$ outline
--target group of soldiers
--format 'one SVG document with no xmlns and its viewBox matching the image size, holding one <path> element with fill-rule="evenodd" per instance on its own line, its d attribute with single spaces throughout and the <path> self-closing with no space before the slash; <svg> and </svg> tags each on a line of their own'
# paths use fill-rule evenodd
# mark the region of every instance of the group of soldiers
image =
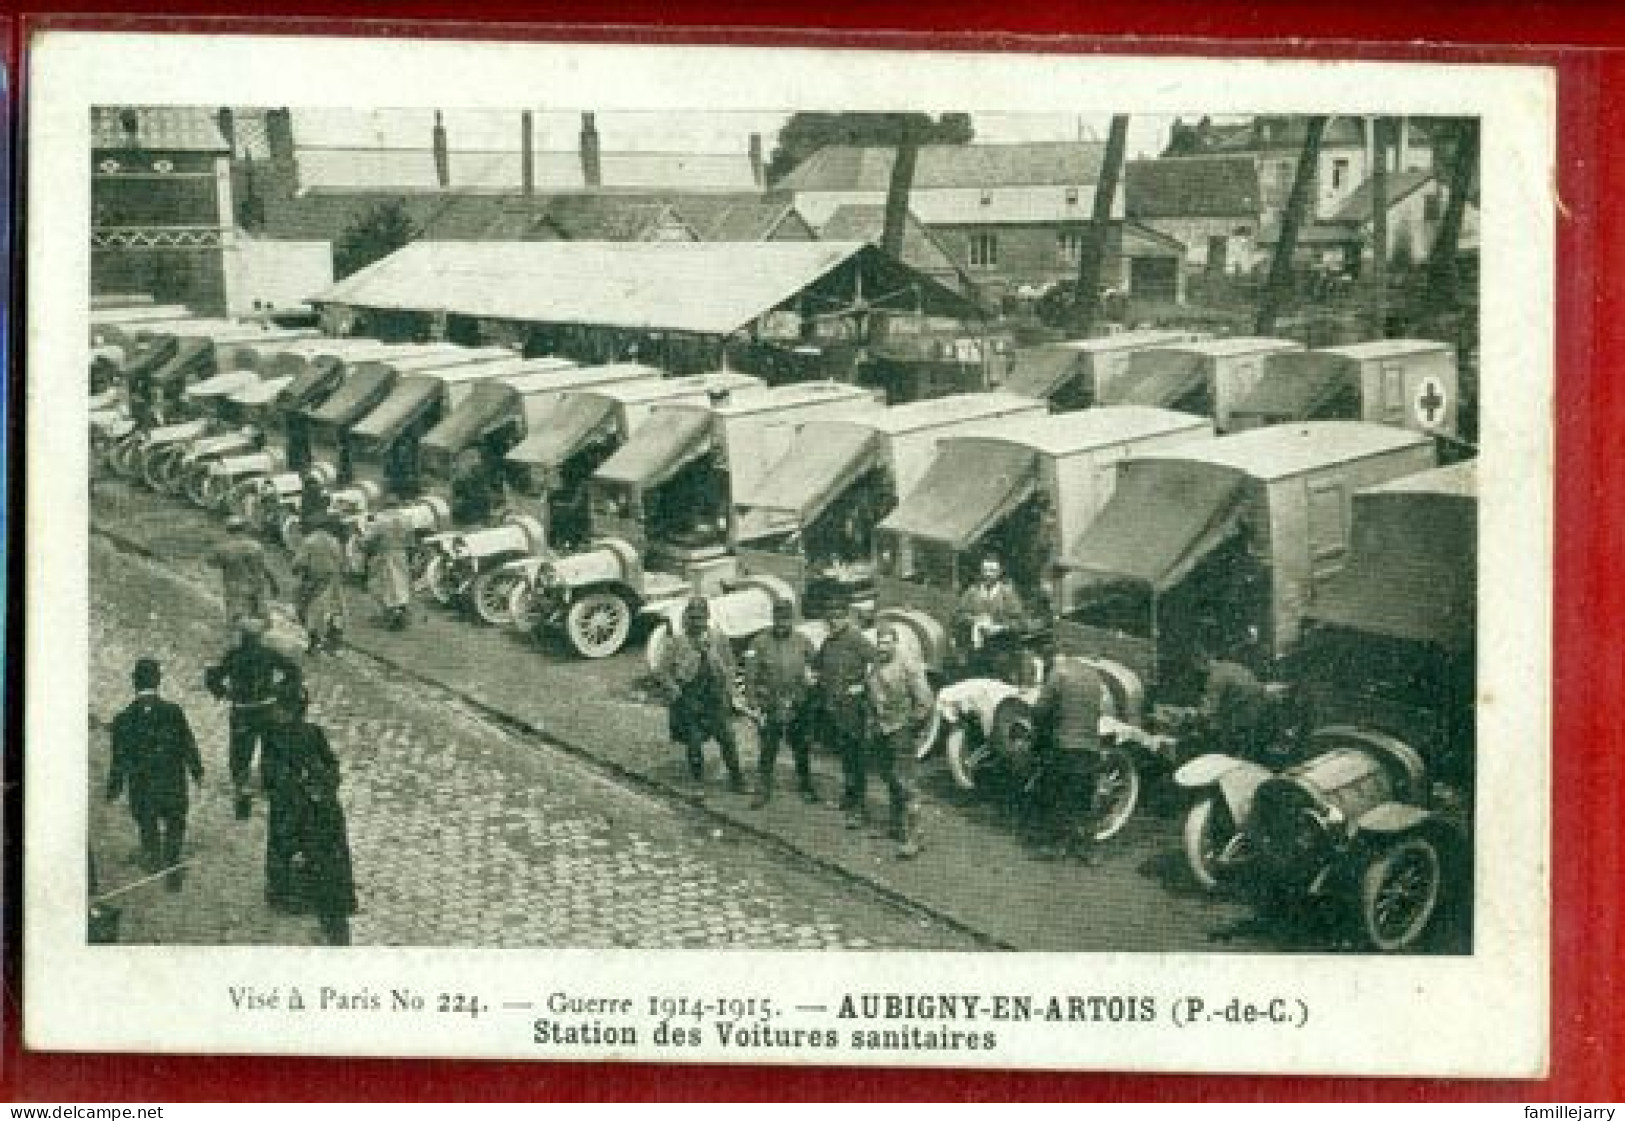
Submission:
<svg viewBox="0 0 1625 1121">
<path fill-rule="evenodd" d="M 934 699 L 921 666 L 899 654 L 897 631 L 883 624 L 873 641 L 864 635 L 858 609 L 838 599 L 829 606 L 829 635 L 818 648 L 794 626 L 794 605 L 782 599 L 773 605 L 771 626 L 753 639 L 744 655 L 743 673 L 736 664 L 728 638 L 712 624 L 708 601 L 696 596 L 685 606 L 682 629 L 660 651 L 654 674 L 668 704 L 670 737 L 684 748 L 695 793 L 704 795 L 706 742 L 716 743 L 733 792 L 749 794 L 732 722 L 736 712 L 748 716 L 758 728 L 757 783 L 752 808 L 764 808 L 773 798 L 779 752 L 787 742 L 793 757 L 800 797 L 810 806 L 822 803 L 811 769 L 810 748 L 815 738 L 839 754 L 844 782 L 838 806 L 851 830 L 868 826 L 867 795 L 870 774 L 877 775 L 889 794 L 888 836 L 897 843 L 897 857 L 909 860 L 920 853 L 919 805 L 909 774 L 916 731 L 929 718 Z"/>
<path fill-rule="evenodd" d="M 264 550 L 234 521 L 232 537 L 209 557 L 221 573 L 231 645 L 203 675 L 206 691 L 229 706 L 227 756 L 235 820 L 252 820 L 257 794 L 263 794 L 266 808 L 265 899 L 270 908 L 289 913 L 314 913 L 328 944 L 347 945 L 357 904 L 346 821 L 338 796 L 341 767 L 324 730 L 308 718 L 309 698 L 302 665 L 268 641 L 271 598 L 281 590 Z M 183 890 L 186 864 L 182 859 L 189 805 L 188 781 L 200 788 L 204 775 L 203 759 L 183 708 L 159 695 L 163 669 L 155 658 L 143 657 L 131 671 L 135 697 L 114 719 L 111 730 L 112 761 L 105 794 L 110 802 L 125 794 L 139 834 L 141 865 L 174 892 Z M 332 521 L 320 513 L 306 520 L 293 565 L 299 581 L 293 599 L 311 652 L 339 650 L 344 626 L 343 553 Z M 260 782 L 253 782 L 257 754 Z"/>
</svg>

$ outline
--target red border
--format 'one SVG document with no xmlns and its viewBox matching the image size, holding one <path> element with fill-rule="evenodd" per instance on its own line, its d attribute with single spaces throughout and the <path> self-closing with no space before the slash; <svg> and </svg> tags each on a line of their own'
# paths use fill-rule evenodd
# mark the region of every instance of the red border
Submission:
<svg viewBox="0 0 1625 1121">
<path fill-rule="evenodd" d="M 22 1051 L 18 1040 L 17 955 L 8 955 L 5 1034 L 0 1092 L 8 1101 L 283 1100 L 929 1099 L 940 1100 L 1373 1100 L 1617 1101 L 1625 1096 L 1625 1018 L 1621 1014 L 1621 788 L 1625 781 L 1614 711 L 1625 701 L 1625 661 L 1605 637 L 1620 615 L 1625 592 L 1615 579 L 1625 519 L 1613 515 L 1625 497 L 1613 448 L 1622 429 L 1625 332 L 1625 208 L 1604 209 L 1608 170 L 1624 167 L 1625 7 L 1607 3 L 1471 3 L 1466 0 L 1366 0 L 1358 5 L 1220 0 L 1195 5 L 1093 0 L 1086 6 L 956 0 L 912 7 L 705 0 L 638 0 L 613 6 L 613 29 L 538 23 L 582 19 L 582 7 L 554 2 L 421 0 L 348 8 L 328 0 L 283 0 L 281 18 L 234 17 L 231 4 L 192 1 L 188 14 L 143 19 L 139 2 L 110 0 L 95 17 L 46 0 L 3 28 L 14 75 L 26 33 L 44 27 L 310 34 L 385 34 L 474 38 L 786 43 L 855 46 L 1549 62 L 1559 67 L 1558 399 L 1557 584 L 1555 607 L 1553 945 L 1551 1077 L 1539 1082 L 1183 1077 L 995 1072 L 55 1055 Z M 1426 46 L 1470 35 L 1478 47 Z M 8 860 L 8 899 L 16 900 L 15 862 Z M 811 17 L 826 30 L 787 31 Z M 15 947 L 16 908 L 8 908 L 7 931 Z M 1115 40 L 1086 42 L 1061 36 L 1112 35 Z"/>
</svg>

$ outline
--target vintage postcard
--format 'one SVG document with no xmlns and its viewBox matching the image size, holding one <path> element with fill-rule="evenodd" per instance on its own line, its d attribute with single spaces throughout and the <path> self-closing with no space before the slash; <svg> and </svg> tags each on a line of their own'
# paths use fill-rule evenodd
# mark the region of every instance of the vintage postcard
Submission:
<svg viewBox="0 0 1625 1121">
<path fill-rule="evenodd" d="M 48 1049 L 1529 1077 L 1546 1069 L 1555 80 L 1539 66 L 50 32 L 32 42 L 28 96 L 26 1045 Z"/>
</svg>

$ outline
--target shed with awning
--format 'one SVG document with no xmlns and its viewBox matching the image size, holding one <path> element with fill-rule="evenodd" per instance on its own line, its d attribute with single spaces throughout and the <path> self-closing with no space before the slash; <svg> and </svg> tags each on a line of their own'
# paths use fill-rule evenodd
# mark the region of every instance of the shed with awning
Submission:
<svg viewBox="0 0 1625 1121">
<path fill-rule="evenodd" d="M 312 297 L 315 304 L 538 324 L 580 325 L 725 337 L 740 332 L 775 310 L 796 310 L 803 297 L 811 301 L 811 312 L 825 318 L 845 307 L 877 308 L 975 320 L 983 316 L 975 302 L 863 242 L 648 243 L 416 241 Z"/>
</svg>

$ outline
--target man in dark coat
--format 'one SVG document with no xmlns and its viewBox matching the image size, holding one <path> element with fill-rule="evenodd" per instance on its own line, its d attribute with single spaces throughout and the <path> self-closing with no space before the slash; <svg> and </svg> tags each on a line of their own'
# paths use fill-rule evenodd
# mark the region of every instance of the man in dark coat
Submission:
<svg viewBox="0 0 1625 1121">
<path fill-rule="evenodd" d="M 253 795 L 250 783 L 256 746 L 261 750 L 261 788 L 269 788 L 276 760 L 270 756 L 267 738 L 275 722 L 275 704 L 281 690 L 293 682 L 302 682 L 302 672 L 292 660 L 266 644 L 263 637 L 266 629 L 264 621 L 249 616 L 240 623 L 238 644 L 228 651 L 219 664 L 206 669 L 205 685 L 214 697 L 230 701 L 229 728 L 229 760 L 238 820 L 251 816 Z"/>
<path fill-rule="evenodd" d="M 877 659 L 875 647 L 863 636 L 856 611 L 840 597 L 833 597 L 829 606 L 829 633 L 815 658 L 816 699 L 822 742 L 839 753 L 842 762 L 844 787 L 840 808 L 847 813 L 847 827 L 857 829 L 866 824 L 862 790 L 868 721 L 865 684 L 870 667 Z"/>
<path fill-rule="evenodd" d="M 1096 671 L 1077 658 L 1060 658 L 1056 653 L 1052 635 L 1041 640 L 1048 671 L 1032 710 L 1039 770 L 1036 800 L 1045 835 L 1042 855 L 1053 860 L 1071 853 L 1092 866 L 1100 862 L 1094 839 L 1099 808 L 1099 782 L 1102 758 L 1100 723 L 1106 701 L 1105 685 Z"/>
<path fill-rule="evenodd" d="M 741 794 L 747 789 L 741 770 L 732 722 L 735 666 L 727 638 L 710 624 L 709 606 L 703 598 L 695 597 L 685 607 L 683 629 L 664 645 L 654 675 L 668 701 L 670 736 L 685 749 L 689 770 L 697 792 L 703 794 L 704 764 L 703 748 L 707 740 L 715 740 L 729 775 L 730 789 Z"/>
<path fill-rule="evenodd" d="M 350 945 L 350 917 L 358 910 L 345 814 L 338 800 L 341 767 L 323 729 L 307 719 L 308 697 L 302 685 L 289 684 L 278 701 L 278 724 L 273 734 L 279 765 L 275 771 L 277 787 L 271 792 L 266 855 L 267 899 L 275 907 L 292 910 L 308 908 L 315 913 L 329 945 Z"/>
<path fill-rule="evenodd" d="M 922 666 L 913 658 L 903 656 L 899 650 L 899 636 L 894 626 L 883 624 L 877 634 L 877 657 L 865 681 L 870 721 L 869 738 L 857 778 L 860 802 L 866 798 L 867 773 L 871 770 L 880 776 L 888 791 L 890 802 L 890 835 L 899 843 L 898 858 L 911 859 L 919 854 L 918 803 L 911 783 L 916 732 L 930 716 L 935 702 Z"/>
<path fill-rule="evenodd" d="M 192 730 L 181 707 L 158 696 L 161 673 L 159 663 L 149 657 L 136 662 L 131 677 L 137 697 L 115 717 L 111 727 L 112 759 L 105 795 L 110 803 L 127 789 L 129 809 L 138 827 L 143 867 L 148 871 L 170 868 L 165 884 L 171 892 L 181 890 L 183 874 L 178 866 L 184 841 L 189 804 L 186 780 L 188 773 L 195 784 L 202 783 L 203 766 Z"/>
<path fill-rule="evenodd" d="M 802 799 L 810 805 L 819 801 L 811 775 L 807 707 L 815 652 L 809 639 L 794 628 L 794 605 L 787 600 L 777 600 L 772 608 L 772 625 L 754 638 L 745 656 L 746 691 L 759 716 L 758 791 L 751 808 L 763 808 L 772 800 L 779 747 L 787 740 L 792 753 Z"/>
</svg>

